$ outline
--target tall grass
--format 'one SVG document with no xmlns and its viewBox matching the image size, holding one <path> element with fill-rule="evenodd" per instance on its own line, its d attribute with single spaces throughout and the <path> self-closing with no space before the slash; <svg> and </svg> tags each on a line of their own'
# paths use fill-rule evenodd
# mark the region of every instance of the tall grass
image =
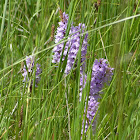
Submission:
<svg viewBox="0 0 140 140">
<path fill-rule="evenodd" d="M 113 78 L 109 86 L 104 87 L 98 113 L 98 119 L 95 133 L 93 134 L 90 126 L 87 132 L 87 139 L 108 139 L 117 140 L 132 139 L 136 140 L 140 139 L 140 86 L 140 47 L 139 43 L 140 39 L 140 12 L 139 1 L 129 0 L 124 1 L 120 0 L 108 0 L 101 1 L 101 5 L 96 9 L 94 5 L 95 1 L 87 0 L 77 1 L 79 0 L 59 0 L 45 0 L 47 1 L 35 0 L 15 1 L 1 0 L 0 11 L 0 26 L 1 24 L 0 33 L 0 104 L 0 139 L 72 139 L 77 140 L 81 138 L 81 131 L 84 108 L 84 103 L 79 101 L 79 73 L 80 64 L 79 62 L 76 71 L 71 71 L 69 75 L 65 76 L 60 69 L 65 67 L 60 62 L 59 67 L 51 63 L 52 59 L 52 49 L 55 45 L 54 41 L 48 41 L 51 36 L 51 27 L 53 23 L 57 29 L 58 23 L 60 21 L 58 7 L 59 7 L 68 14 L 70 18 L 66 35 L 64 41 L 66 42 L 71 22 L 74 21 L 74 25 L 78 25 L 80 22 L 87 24 L 87 31 L 89 34 L 88 45 L 88 52 L 86 70 L 90 78 L 90 71 L 94 60 L 100 58 L 107 58 L 110 66 L 115 68 Z M 23 84 L 23 78 L 21 73 L 19 72 L 21 68 L 21 62 L 25 60 L 26 56 L 32 54 L 35 49 L 35 56 L 42 69 L 41 80 L 37 88 L 33 86 L 31 93 L 29 90 L 30 89 Z M 89 92 L 89 85 L 87 85 L 83 93 L 86 96 Z M 18 126 L 22 120 L 21 127 Z M 76 56 L 79 60 L 80 55 Z"/>
</svg>

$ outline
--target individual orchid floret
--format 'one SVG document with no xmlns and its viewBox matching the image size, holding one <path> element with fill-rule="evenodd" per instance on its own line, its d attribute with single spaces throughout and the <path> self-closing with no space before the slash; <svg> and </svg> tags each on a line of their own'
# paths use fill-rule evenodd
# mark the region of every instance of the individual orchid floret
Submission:
<svg viewBox="0 0 140 140">
<path fill-rule="evenodd" d="M 40 76 L 41 72 L 42 72 L 39 64 L 37 63 L 35 68 L 34 57 L 35 56 L 26 56 L 26 65 L 24 65 L 23 70 L 22 76 L 24 77 L 23 83 L 24 82 L 28 81 L 30 76 L 33 76 L 31 75 L 35 72 L 33 71 L 36 70 L 35 75 L 35 86 L 37 86 L 37 84 L 38 84 L 40 80 Z M 33 82 L 32 80 L 31 85 Z"/>
</svg>

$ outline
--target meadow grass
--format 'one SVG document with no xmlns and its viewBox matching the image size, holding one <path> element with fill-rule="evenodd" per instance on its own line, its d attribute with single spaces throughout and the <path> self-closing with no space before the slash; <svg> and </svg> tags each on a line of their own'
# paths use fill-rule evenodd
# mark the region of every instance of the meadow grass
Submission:
<svg viewBox="0 0 140 140">
<path fill-rule="evenodd" d="M 140 139 L 140 67 L 140 6 L 140 1 L 130 0 L 106 0 L 102 1 L 97 10 L 94 5 L 97 0 L 59 0 L 61 1 L 53 0 L 11 0 L 1 0 L 0 9 L 0 26 L 1 24 L 0 33 L 0 139 L 69 139 L 76 140 L 81 139 L 81 130 L 84 110 L 84 100 L 79 103 L 79 94 L 80 62 L 78 60 L 77 69 L 73 70 L 66 76 L 62 70 L 65 66 L 61 60 L 60 65 L 52 64 L 52 48 L 56 45 L 53 41 L 49 41 L 51 36 L 51 27 L 54 23 L 56 29 L 60 20 L 58 8 L 59 7 L 69 15 L 68 28 L 63 42 L 66 42 L 72 21 L 77 25 L 80 23 L 85 23 L 87 27 L 87 30 L 84 34 L 88 32 L 88 53 L 86 61 L 86 71 L 90 80 L 91 75 L 90 70 L 95 59 L 102 58 L 108 59 L 109 65 L 114 68 L 114 75 L 109 86 L 104 86 L 103 92 L 98 111 L 96 115 L 98 116 L 96 130 L 93 136 L 92 127 L 89 127 L 86 137 L 82 137 L 84 139 L 98 139 L 123 140 L 127 139 L 134 140 Z M 31 92 L 28 85 L 23 84 L 23 77 L 20 71 L 21 67 L 21 62 L 25 61 L 26 56 L 33 54 L 33 51 L 37 61 L 41 66 L 42 71 L 41 75 L 41 80 L 38 85 L 38 87 L 33 86 Z M 89 93 L 89 84 L 87 84 L 83 92 L 85 98 Z M 80 52 L 76 58 L 80 61 Z"/>
</svg>

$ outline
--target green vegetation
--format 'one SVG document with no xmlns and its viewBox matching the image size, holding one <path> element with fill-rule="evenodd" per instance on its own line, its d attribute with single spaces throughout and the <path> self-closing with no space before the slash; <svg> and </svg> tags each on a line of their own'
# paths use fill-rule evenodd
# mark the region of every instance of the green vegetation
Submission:
<svg viewBox="0 0 140 140">
<path fill-rule="evenodd" d="M 1 0 L 0 9 L 0 80 L 0 139 L 48 139 L 57 140 L 68 139 L 77 140 L 81 138 L 82 117 L 84 112 L 84 104 L 79 102 L 79 62 L 76 70 L 72 71 L 67 77 L 60 70 L 65 66 L 60 63 L 59 67 L 51 63 L 52 59 L 52 49 L 55 45 L 54 41 L 48 41 L 51 36 L 51 27 L 54 23 L 56 29 L 60 20 L 58 8 L 59 7 L 69 15 L 68 28 L 70 28 L 72 20 L 76 26 L 80 23 L 85 23 L 87 27 L 87 31 L 89 35 L 88 40 L 88 51 L 86 72 L 90 78 L 90 71 L 94 60 L 100 58 L 104 58 L 108 59 L 110 66 L 115 69 L 113 78 L 109 86 L 105 86 L 100 103 L 97 116 L 98 116 L 96 131 L 94 135 L 92 133 L 92 128 L 90 127 L 87 132 L 87 139 L 92 139 L 129 140 L 136 140 L 140 139 L 140 65 L 140 0 L 104 0 L 96 9 L 95 4 L 96 0 L 45 0 Z M 28 85 L 23 84 L 23 77 L 20 71 L 22 62 L 26 59 L 26 56 L 30 55 L 34 52 L 37 63 L 41 64 L 42 73 L 41 74 L 41 80 L 38 85 L 38 87 L 33 86 L 31 93 Z M 87 85 L 83 93 L 84 95 L 88 94 L 89 86 Z M 66 33 L 66 39 L 63 40 L 66 41 L 68 33 Z"/>
</svg>

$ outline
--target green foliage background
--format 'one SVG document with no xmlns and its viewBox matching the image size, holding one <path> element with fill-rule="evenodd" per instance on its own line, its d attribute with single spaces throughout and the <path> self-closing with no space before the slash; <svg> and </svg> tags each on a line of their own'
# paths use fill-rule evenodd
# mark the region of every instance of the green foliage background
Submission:
<svg viewBox="0 0 140 140">
<path fill-rule="evenodd" d="M 46 43 L 51 36 L 51 27 L 53 23 L 57 29 L 59 20 L 60 22 L 58 7 L 59 7 L 69 15 L 68 29 L 70 26 L 72 21 L 74 21 L 74 25 L 78 25 L 80 23 L 85 23 L 89 34 L 86 72 L 90 78 L 90 71 L 94 60 L 100 58 L 104 58 L 108 59 L 110 66 L 115 68 L 113 78 L 111 84 L 103 89 L 104 94 L 101 95 L 100 106 L 97 114 L 98 118 L 96 130 L 95 134 L 93 136 L 91 126 L 88 130 L 86 139 L 101 139 L 122 140 L 127 139 L 136 140 L 140 139 L 140 82 L 140 0 L 106 0 L 102 1 L 97 10 L 95 7 L 96 0 L 39 0 L 1 0 L 0 9 L 0 66 L 0 139 L 70 139 L 77 140 L 81 138 L 81 126 L 83 118 L 84 105 L 84 100 L 79 104 L 79 69 L 80 63 L 78 63 L 77 69 L 73 71 L 66 77 L 60 70 L 64 67 L 61 62 L 58 67 L 57 67 L 51 63 L 52 57 L 52 49 L 55 45 L 53 41 Z M 19 72 L 21 68 L 21 62 L 24 61 L 27 55 L 30 55 L 34 52 L 37 62 L 41 64 L 42 73 L 41 74 L 41 80 L 37 88 L 33 86 L 31 94 L 29 88 L 22 83 L 23 78 L 21 73 Z M 89 85 L 87 84 L 83 93 L 86 96 L 89 92 Z M 22 124 L 19 128 L 19 123 L 22 117 Z M 65 42 L 67 39 L 67 34 L 64 40 Z M 81 57 L 78 54 L 78 59 Z M 23 111 L 21 111 L 23 106 Z"/>
</svg>

